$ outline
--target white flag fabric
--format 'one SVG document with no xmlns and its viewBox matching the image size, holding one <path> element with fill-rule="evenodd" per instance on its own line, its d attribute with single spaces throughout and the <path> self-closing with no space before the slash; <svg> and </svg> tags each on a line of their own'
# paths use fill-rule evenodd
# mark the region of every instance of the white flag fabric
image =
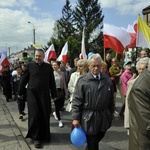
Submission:
<svg viewBox="0 0 150 150">
<path fill-rule="evenodd" d="M 10 63 L 4 53 L 2 52 L 0 59 L 0 71 L 3 71 L 5 65 L 10 65 Z"/>
<path fill-rule="evenodd" d="M 81 52 L 81 58 L 86 59 L 87 59 L 87 57 L 85 49 L 85 33 L 84 32 L 85 28 L 83 28 L 82 39 Z"/>
<path fill-rule="evenodd" d="M 131 38 L 129 33 L 124 29 L 119 27 L 107 24 L 104 24 L 103 34 L 104 38 L 104 48 L 113 48 L 115 52 L 116 52 L 122 55 L 125 48 L 130 42 Z"/>
<path fill-rule="evenodd" d="M 128 24 L 127 31 L 130 35 L 131 36 L 131 40 L 128 46 L 126 47 L 131 48 L 136 48 L 136 36 L 137 32 L 136 34 L 137 30 L 137 21 L 135 21 L 133 25 L 129 25 Z"/>
<path fill-rule="evenodd" d="M 66 64 L 67 62 L 67 57 L 68 47 L 68 43 L 67 41 L 62 49 L 61 53 L 58 57 L 57 60 L 59 61 L 63 60 Z"/>
<path fill-rule="evenodd" d="M 57 59 L 57 57 L 54 46 L 52 43 L 46 52 L 45 51 L 45 56 L 44 61 L 47 62 L 52 58 Z"/>
</svg>

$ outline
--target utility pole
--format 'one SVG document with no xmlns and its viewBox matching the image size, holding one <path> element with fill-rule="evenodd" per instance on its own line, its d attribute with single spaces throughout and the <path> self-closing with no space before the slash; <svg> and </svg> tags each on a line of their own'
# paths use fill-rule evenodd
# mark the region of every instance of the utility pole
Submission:
<svg viewBox="0 0 150 150">
<path fill-rule="evenodd" d="M 28 22 L 28 23 L 33 25 L 33 46 L 35 43 L 35 28 L 34 24 L 29 21 Z M 34 49 L 34 55 L 35 53 L 35 47 Z"/>
<path fill-rule="evenodd" d="M 9 55 L 9 59 L 10 57 L 10 47 L 8 47 Z"/>
</svg>

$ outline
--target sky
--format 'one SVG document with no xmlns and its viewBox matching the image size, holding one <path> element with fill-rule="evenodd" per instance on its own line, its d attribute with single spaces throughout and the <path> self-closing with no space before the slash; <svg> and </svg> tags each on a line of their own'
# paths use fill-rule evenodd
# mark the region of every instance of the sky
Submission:
<svg viewBox="0 0 150 150">
<path fill-rule="evenodd" d="M 54 24 L 56 20 L 62 17 L 62 12 L 61 14 L 62 9 L 66 2 L 66 0 L 0 0 L 0 50 L 7 50 L 7 56 L 9 47 L 10 49 L 10 54 L 23 50 L 29 46 L 33 44 L 33 29 L 35 29 L 35 43 L 39 43 L 43 45 L 43 46 L 47 46 L 47 43 L 52 35 L 53 31 Z M 105 17 L 103 23 L 111 24 L 116 26 L 121 27 L 127 28 L 128 24 L 133 24 L 137 19 L 138 14 L 141 14 L 141 17 L 143 17 L 142 13 L 142 9 L 150 5 L 148 0 L 99 0 L 103 13 Z M 73 9 L 75 7 L 78 0 L 70 0 Z"/>
</svg>

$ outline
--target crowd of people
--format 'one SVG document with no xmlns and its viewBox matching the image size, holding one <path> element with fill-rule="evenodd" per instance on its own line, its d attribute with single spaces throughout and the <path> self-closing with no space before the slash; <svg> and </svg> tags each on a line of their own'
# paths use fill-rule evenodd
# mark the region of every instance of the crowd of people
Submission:
<svg viewBox="0 0 150 150">
<path fill-rule="evenodd" d="M 127 61 L 121 66 L 116 57 L 112 58 L 110 53 L 107 53 L 105 60 L 102 60 L 101 55 L 92 53 L 87 59 L 74 58 L 74 67 L 70 67 L 68 63 L 54 59 L 50 59 L 48 64 L 44 62 L 44 53 L 43 49 L 35 49 L 35 61 L 27 63 L 16 63 L 11 66 L 6 65 L 1 73 L 1 83 L 6 100 L 7 103 L 12 99 L 12 95 L 14 95 L 14 99 L 18 105 L 19 120 L 23 120 L 23 116 L 26 115 L 25 111 L 25 103 L 28 102 L 28 130 L 26 138 L 31 138 L 33 141 L 36 148 L 40 148 L 43 141 L 48 143 L 51 139 L 50 128 L 50 114 L 52 113 L 55 119 L 58 120 L 58 127 L 62 128 L 64 126 L 60 111 L 68 111 L 72 116 L 72 125 L 75 127 L 81 127 L 86 134 L 87 142 L 86 150 L 98 150 L 100 140 L 105 136 L 106 131 L 110 128 L 113 118 L 117 116 L 124 120 L 124 126 L 127 130 L 127 134 L 129 137 L 129 150 L 138 149 L 145 150 L 150 148 L 150 83 L 150 60 L 146 51 L 142 50 L 136 64 L 136 68 L 138 75 L 132 72 L 132 61 Z M 122 106 L 120 110 L 117 109 L 116 104 L 116 99 L 117 91 L 119 91 L 122 102 Z M 53 99 L 55 109 L 53 112 L 51 105 Z M 65 105 L 65 101 L 67 101 L 67 105 Z"/>
</svg>

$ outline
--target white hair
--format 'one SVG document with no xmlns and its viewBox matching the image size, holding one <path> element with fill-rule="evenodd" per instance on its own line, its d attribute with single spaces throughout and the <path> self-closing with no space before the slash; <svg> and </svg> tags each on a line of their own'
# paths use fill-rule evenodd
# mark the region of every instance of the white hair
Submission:
<svg viewBox="0 0 150 150">
<path fill-rule="evenodd" d="M 96 53 L 97 54 L 94 54 L 88 58 L 88 61 L 89 65 L 92 59 L 97 60 L 98 58 L 101 63 L 103 61 L 100 54 Z"/>
<path fill-rule="evenodd" d="M 138 70 L 140 65 L 143 64 L 146 66 L 148 65 L 148 62 L 150 58 L 146 57 L 142 58 L 140 58 L 140 59 L 136 64 L 136 70 Z"/>
</svg>

